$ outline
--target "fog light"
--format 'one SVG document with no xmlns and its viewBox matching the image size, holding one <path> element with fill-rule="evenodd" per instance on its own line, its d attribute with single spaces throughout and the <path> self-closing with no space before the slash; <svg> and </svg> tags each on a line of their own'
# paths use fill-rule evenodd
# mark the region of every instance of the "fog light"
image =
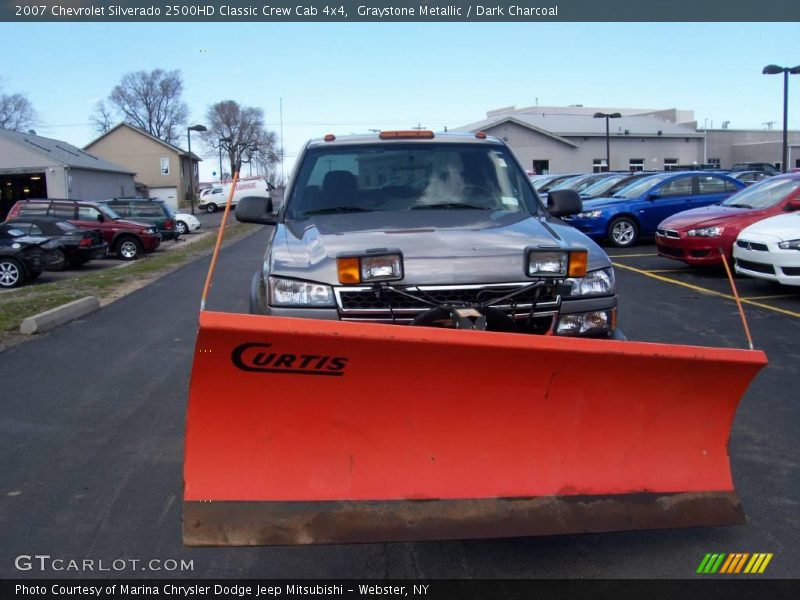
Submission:
<svg viewBox="0 0 800 600">
<path fill-rule="evenodd" d="M 582 335 L 608 332 L 611 328 L 611 321 L 608 311 L 594 311 L 592 312 L 566 315 L 560 317 L 556 331 L 557 335 Z"/>
</svg>

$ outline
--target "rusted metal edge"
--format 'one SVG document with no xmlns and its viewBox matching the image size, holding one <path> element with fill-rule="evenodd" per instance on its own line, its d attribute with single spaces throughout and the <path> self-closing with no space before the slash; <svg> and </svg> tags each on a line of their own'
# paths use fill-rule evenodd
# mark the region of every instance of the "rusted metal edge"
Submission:
<svg viewBox="0 0 800 600">
<path fill-rule="evenodd" d="M 530 498 L 433 500 L 285 502 L 263 501 L 184 501 L 183 540 L 187 546 L 253 546 L 491 538 L 598 532 L 744 524 L 745 516 L 735 492 L 694 492 L 665 494 L 646 493 L 594 496 L 561 496 Z"/>
</svg>

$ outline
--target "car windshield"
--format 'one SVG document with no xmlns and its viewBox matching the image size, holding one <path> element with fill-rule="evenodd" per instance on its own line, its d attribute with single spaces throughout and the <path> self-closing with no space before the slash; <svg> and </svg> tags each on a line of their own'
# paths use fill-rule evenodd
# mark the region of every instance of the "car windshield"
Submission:
<svg viewBox="0 0 800 600">
<path fill-rule="evenodd" d="M 724 206 L 757 209 L 767 208 L 776 204 L 800 188 L 800 179 L 792 177 L 787 179 L 779 178 L 765 179 L 731 196 L 720 204 Z"/>
<path fill-rule="evenodd" d="M 498 145 L 441 143 L 396 144 L 392 143 L 313 148 L 308 151 L 300 167 L 287 204 L 287 216 L 292 219 L 302 219 L 317 214 L 438 209 L 448 210 L 465 209 L 516 212 L 537 211 L 534 193 L 527 176 L 506 148 Z"/>
<path fill-rule="evenodd" d="M 606 177 L 598 181 L 594 181 L 579 193 L 583 196 L 592 197 L 597 197 L 601 196 L 623 180 L 627 179 L 631 176 L 627 174 L 619 174 Z"/>
<path fill-rule="evenodd" d="M 573 190 L 580 193 L 581 192 L 599 180 L 605 177 L 604 175 L 592 174 L 575 177 L 562 182 L 549 190 L 550 191 L 563 190 Z"/>
<path fill-rule="evenodd" d="M 644 177 L 640 180 L 635 181 L 629 185 L 624 187 L 616 192 L 613 197 L 615 198 L 628 199 L 634 198 L 640 196 L 655 185 L 664 180 L 667 177 L 655 175 L 651 177 Z"/>
<path fill-rule="evenodd" d="M 557 176 L 535 187 L 538 192 L 547 193 L 553 189 L 568 181 L 573 179 L 578 176 L 571 174 L 569 175 L 563 175 Z"/>
<path fill-rule="evenodd" d="M 102 204 L 97 205 L 97 209 L 107 217 L 113 220 L 121 219 L 121 216 L 113 210 L 110 206 Z"/>
</svg>

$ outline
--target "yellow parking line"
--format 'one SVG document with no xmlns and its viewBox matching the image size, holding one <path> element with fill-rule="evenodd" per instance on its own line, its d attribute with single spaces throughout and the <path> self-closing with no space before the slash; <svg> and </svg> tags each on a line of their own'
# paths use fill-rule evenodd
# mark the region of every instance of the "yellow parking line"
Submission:
<svg viewBox="0 0 800 600">
<path fill-rule="evenodd" d="M 730 300 L 735 301 L 734 296 L 715 291 L 710 289 L 666 277 L 633 267 L 617 263 L 611 262 L 616 267 L 632 271 L 645 276 L 656 279 L 660 281 L 684 287 L 699 292 L 724 298 Z M 772 306 L 748 299 L 741 298 L 741 302 L 754 306 L 782 314 L 794 317 L 800 317 L 800 312 L 791 311 Z"/>
<path fill-rule="evenodd" d="M 777 295 L 756 296 L 743 298 L 741 299 L 756 300 L 778 299 L 781 298 L 800 298 L 797 294 L 775 294 Z"/>
<path fill-rule="evenodd" d="M 652 253 L 649 253 L 645 254 L 631 254 L 613 255 L 609 255 L 611 259 L 612 258 L 621 258 L 644 257 L 655 257 L 659 255 L 657 254 Z"/>
</svg>

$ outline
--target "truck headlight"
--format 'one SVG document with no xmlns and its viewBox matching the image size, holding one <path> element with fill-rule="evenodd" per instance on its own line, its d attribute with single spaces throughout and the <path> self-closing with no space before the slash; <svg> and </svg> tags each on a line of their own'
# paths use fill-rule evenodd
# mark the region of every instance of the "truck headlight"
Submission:
<svg viewBox="0 0 800 600">
<path fill-rule="evenodd" d="M 572 314 L 561 316 L 556 329 L 556 334 L 569 336 L 598 334 L 612 332 L 615 327 L 615 319 L 616 315 L 614 310 L 609 310 L 605 311 L 595 311 L 586 313 Z"/>
<path fill-rule="evenodd" d="M 607 268 L 588 272 L 585 277 L 565 279 L 565 283 L 571 286 L 570 297 L 580 296 L 611 295 L 615 294 L 615 276 L 613 268 Z"/>
<path fill-rule="evenodd" d="M 337 271 L 339 282 L 343 284 L 353 284 L 386 281 L 397 281 L 403 279 L 404 275 L 402 254 L 398 251 L 389 251 L 384 248 L 379 251 L 366 251 L 363 255 L 353 256 L 343 256 L 337 257 Z"/>
<path fill-rule="evenodd" d="M 708 227 L 704 228 L 692 229 L 687 231 L 687 236 L 692 237 L 720 237 L 724 231 L 724 227 L 714 226 L 716 227 Z"/>
<path fill-rule="evenodd" d="M 570 276 L 575 277 L 581 277 L 585 276 L 588 259 L 588 251 L 583 249 L 565 251 L 559 250 L 544 250 L 536 248 L 526 248 L 526 262 L 525 273 L 531 277 L 552 277 L 557 278 Z"/>
<path fill-rule="evenodd" d="M 269 282 L 271 305 L 278 306 L 295 306 L 322 307 L 335 306 L 333 291 L 331 286 L 322 284 L 275 277 L 270 277 Z"/>
<path fill-rule="evenodd" d="M 785 241 L 777 243 L 780 249 L 789 250 L 791 249 L 796 250 L 800 250 L 800 239 L 793 240 Z"/>
</svg>

